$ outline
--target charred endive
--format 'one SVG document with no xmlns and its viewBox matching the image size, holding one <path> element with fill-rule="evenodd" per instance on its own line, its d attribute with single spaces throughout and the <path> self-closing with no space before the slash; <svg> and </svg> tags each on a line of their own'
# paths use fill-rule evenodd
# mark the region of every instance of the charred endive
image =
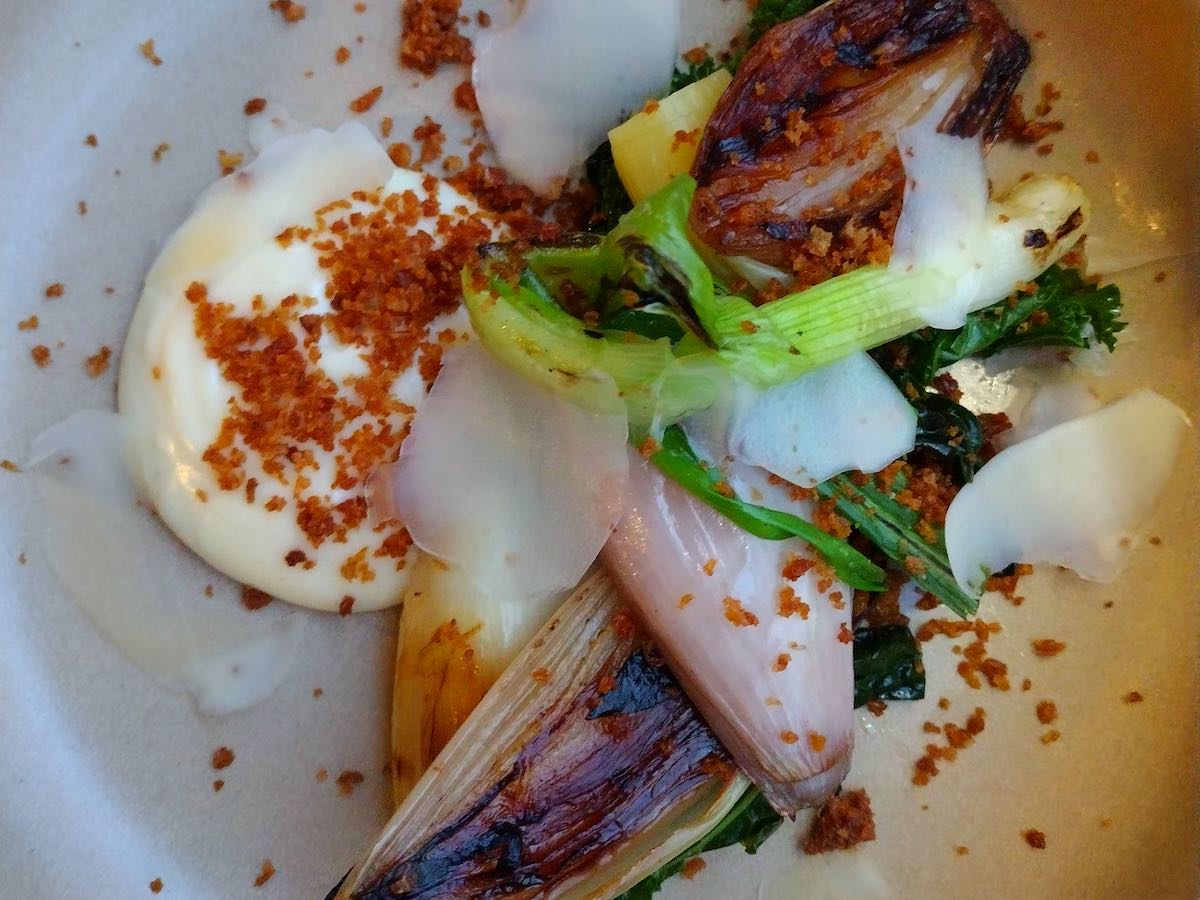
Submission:
<svg viewBox="0 0 1200 900">
<path fill-rule="evenodd" d="M 386 898 L 474 898 L 486 896 L 579 898 L 617 895 L 694 843 L 735 805 L 748 784 L 662 664 L 634 622 L 622 609 L 609 577 L 600 572 L 589 576 L 498 680 L 407 797 L 365 859 L 347 877 L 335 896 L 347 900 L 382 900 Z"/>
<path fill-rule="evenodd" d="M 963 137 L 993 138 L 1016 85 L 1029 61 L 1029 47 L 988 0 L 837 0 L 770 30 L 750 50 L 707 124 L 692 170 L 699 185 L 690 220 L 700 238 L 724 255 L 748 257 L 790 269 L 795 255 L 813 237 L 818 250 L 848 223 L 857 226 L 888 225 L 873 220 L 886 206 L 897 204 L 905 176 L 895 141 L 896 132 L 920 116 L 941 90 L 953 89 L 956 98 L 941 124 L 942 132 Z"/>
<path fill-rule="evenodd" d="M 516 655 L 551 614 L 563 595 L 553 594 L 532 598 L 514 595 L 499 588 L 485 592 L 459 568 L 421 552 L 413 568 L 399 621 L 392 718 L 393 798 L 398 806 Z"/>
</svg>

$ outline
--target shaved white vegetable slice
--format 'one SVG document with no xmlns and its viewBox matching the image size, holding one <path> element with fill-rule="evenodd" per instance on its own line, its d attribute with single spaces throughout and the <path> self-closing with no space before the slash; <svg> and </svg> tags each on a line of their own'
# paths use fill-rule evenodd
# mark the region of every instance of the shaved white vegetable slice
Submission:
<svg viewBox="0 0 1200 900">
<path fill-rule="evenodd" d="M 732 398 L 727 435 L 730 452 L 736 460 L 762 468 L 797 485 L 812 486 L 842 472 L 854 469 L 875 473 L 914 448 L 917 420 L 914 408 L 880 367 L 864 352 L 858 352 L 790 382 L 767 389 L 741 385 Z"/>
<path fill-rule="evenodd" d="M 968 313 L 1007 296 L 1020 284 L 1034 279 L 1080 240 L 1090 209 L 1080 185 L 1071 178 L 1038 176 L 1026 179 L 996 201 L 989 201 L 983 148 L 979 138 L 960 138 L 937 131 L 958 90 L 954 83 L 937 98 L 920 118 L 898 132 L 897 141 L 907 180 L 889 267 L 890 271 L 918 273 L 932 282 L 924 289 L 929 301 L 915 311 L 927 324 L 942 329 L 960 328 Z"/>
<path fill-rule="evenodd" d="M 1173 474 L 1190 422 L 1178 406 L 1145 388 L 1094 413 L 1066 422 L 1000 452 L 960 492 L 949 507 L 944 534 L 953 576 L 965 590 L 980 593 L 988 576 L 1014 563 L 1047 563 L 1067 566 L 1089 581 L 1109 581 L 1117 575 L 1131 549 L 1132 537 L 1150 515 Z"/>
<path fill-rule="evenodd" d="M 446 354 L 444 366 L 404 442 L 398 462 L 376 474 L 372 488 L 372 507 L 391 502 L 418 546 L 441 559 L 456 564 L 475 584 L 507 596 L 539 597 L 574 586 L 594 560 L 618 518 L 627 470 L 625 416 L 591 413 L 513 373 L 474 345 Z"/>
<path fill-rule="evenodd" d="M 476 41 L 472 80 L 483 118 L 500 161 L 510 174 L 539 192 L 550 194 L 560 188 L 571 170 L 581 164 L 623 117 L 663 91 L 670 79 L 680 42 L 680 0 L 527 0 L 524 10 L 509 28 L 483 31 Z"/>
</svg>

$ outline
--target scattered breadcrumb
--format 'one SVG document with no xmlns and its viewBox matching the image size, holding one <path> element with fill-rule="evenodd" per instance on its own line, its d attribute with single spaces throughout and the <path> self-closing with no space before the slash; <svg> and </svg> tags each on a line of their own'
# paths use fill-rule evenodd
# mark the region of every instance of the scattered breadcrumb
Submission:
<svg viewBox="0 0 1200 900">
<path fill-rule="evenodd" d="M 312 693 L 313 699 L 318 699 L 322 696 L 324 692 L 322 688 L 318 687 L 313 689 Z"/>
<path fill-rule="evenodd" d="M 458 31 L 462 0 L 405 0 L 402 10 L 402 34 L 399 53 L 401 66 L 419 71 L 430 76 L 442 63 L 470 63 L 473 58 L 471 43 Z"/>
<path fill-rule="evenodd" d="M 723 599 L 724 617 L 736 627 L 756 626 L 760 623 L 758 617 L 752 612 L 746 609 L 738 599 L 728 596 Z"/>
<path fill-rule="evenodd" d="M 14 474 L 18 474 L 22 471 L 19 466 L 11 460 L 7 459 L 0 459 L 0 469 Z"/>
<path fill-rule="evenodd" d="M 17 326 L 19 331 L 29 331 L 36 330 L 40 324 L 39 317 L 35 314 L 26 319 L 19 321 Z"/>
<path fill-rule="evenodd" d="M 157 145 L 152 154 L 153 161 L 156 163 L 160 162 L 165 154 L 171 149 L 171 145 L 165 141 Z"/>
<path fill-rule="evenodd" d="M 969 854 L 969 848 L 965 846 L 959 845 L 954 847 L 954 850 L 957 855 L 964 856 Z"/>
<path fill-rule="evenodd" d="M 366 11 L 367 7 L 366 3 L 362 2 L 356 2 L 353 7 L 355 12 L 360 14 Z"/>
<path fill-rule="evenodd" d="M 1140 692 L 1135 690 L 1130 692 L 1123 697 L 1124 703 L 1133 704 L 1144 702 L 1144 697 Z"/>
<path fill-rule="evenodd" d="M 155 66 L 161 66 L 163 61 L 155 51 L 155 40 L 151 38 L 140 44 L 139 49 L 141 55 Z"/>
<path fill-rule="evenodd" d="M 702 568 L 706 576 L 712 576 L 715 570 L 718 561 L 714 558 L 710 558 L 705 563 Z"/>
<path fill-rule="evenodd" d="M 46 368 L 52 361 L 50 349 L 44 345 L 36 345 L 31 350 L 31 356 L 36 365 L 40 368 Z"/>
<path fill-rule="evenodd" d="M 335 64 L 342 65 L 349 61 L 351 57 L 351 51 L 344 45 L 338 47 L 335 53 Z"/>
<path fill-rule="evenodd" d="M 276 873 L 276 869 L 270 859 L 264 859 L 261 866 L 260 871 L 254 881 L 254 887 L 261 887 L 267 883 Z"/>
<path fill-rule="evenodd" d="M 90 378 L 97 378 L 103 375 L 109 368 L 112 351 L 107 345 L 102 345 L 96 353 L 87 357 L 86 362 L 86 369 Z"/>
<path fill-rule="evenodd" d="M 316 772 L 314 777 L 317 782 L 322 783 L 328 778 L 328 771 L 324 768 L 319 768 Z"/>
<path fill-rule="evenodd" d="M 456 107 L 468 113 L 479 113 L 478 101 L 471 81 L 467 79 L 457 85 L 454 91 L 454 102 Z"/>
<path fill-rule="evenodd" d="M 441 155 L 445 139 L 445 135 L 441 125 L 428 116 L 425 116 L 422 121 L 414 130 L 412 134 L 413 139 L 419 143 L 420 147 L 419 162 L 424 163 L 433 161 Z"/>
<path fill-rule="evenodd" d="M 255 611 L 264 607 L 271 603 L 273 599 L 269 594 L 255 588 L 248 586 L 243 586 L 241 593 L 241 601 L 243 606 L 248 610 Z"/>
<path fill-rule="evenodd" d="M 161 878 L 154 878 L 149 884 L 149 889 L 152 893 L 157 894 L 161 892 L 163 888 L 163 882 Z"/>
<path fill-rule="evenodd" d="M 1099 154 L 1093 149 L 1089 149 L 1085 154 L 1085 162 L 1093 164 L 1098 163 L 1100 160 Z"/>
<path fill-rule="evenodd" d="M 1058 714 L 1056 704 L 1050 700 L 1041 700 L 1036 707 L 1036 713 L 1039 723 L 1048 725 L 1053 723 L 1057 720 Z"/>
<path fill-rule="evenodd" d="M 262 112 L 267 106 L 266 98 L 258 97 L 247 100 L 243 108 L 244 116 L 253 116 Z"/>
<path fill-rule="evenodd" d="M 684 863 L 680 871 L 681 878 L 688 880 L 692 880 L 707 867 L 703 858 L 699 856 L 693 856 Z"/>
<path fill-rule="evenodd" d="M 363 114 L 370 110 L 382 95 L 383 89 L 382 85 L 377 85 L 365 93 L 353 100 L 349 105 L 349 109 L 356 114 Z"/>
<path fill-rule="evenodd" d="M 869 797 L 863 788 L 843 792 L 831 798 L 814 818 L 802 846 L 806 854 L 813 855 L 834 850 L 846 850 L 865 842 L 874 841 L 876 837 L 874 820 Z"/>
<path fill-rule="evenodd" d="M 827 742 L 826 736 L 818 732 L 812 731 L 808 735 L 808 745 L 814 752 L 819 753 L 823 751 Z"/>
<path fill-rule="evenodd" d="M 211 760 L 211 765 L 214 770 L 223 770 L 232 764 L 235 759 L 235 754 L 231 749 L 225 746 L 221 746 L 212 753 Z"/>
<path fill-rule="evenodd" d="M 1046 848 L 1046 842 L 1044 833 L 1035 829 L 1029 829 L 1024 832 L 1023 836 L 1027 844 L 1032 848 L 1041 850 Z"/>
<path fill-rule="evenodd" d="M 382 138 L 385 139 L 389 138 L 393 129 L 394 121 L 391 116 L 383 116 L 380 121 L 380 133 Z"/>
<path fill-rule="evenodd" d="M 217 156 L 222 175 L 229 175 L 243 162 L 244 154 L 230 152 L 219 148 Z"/>
<path fill-rule="evenodd" d="M 88 209 L 88 204 L 84 200 L 79 200 L 77 203 L 77 207 L 78 213 L 81 217 L 87 215 Z"/>
<path fill-rule="evenodd" d="M 60 282 L 55 282 L 45 288 L 44 294 L 47 299 L 52 299 L 62 297 L 65 292 L 65 286 Z"/>
<path fill-rule="evenodd" d="M 269 9 L 279 12 L 284 21 L 289 24 L 294 24 L 304 19 L 306 14 L 306 7 L 291 0 L 272 0 L 269 4 Z"/>
<path fill-rule="evenodd" d="M 346 796 L 351 795 L 356 787 L 364 782 L 364 777 L 362 773 L 354 770 L 345 770 L 337 777 L 336 782 L 339 792 Z"/>
<path fill-rule="evenodd" d="M 98 137 L 94 134 L 90 133 L 84 138 L 84 143 L 88 146 L 93 148 L 98 146 Z"/>
<path fill-rule="evenodd" d="M 931 743 L 926 745 L 925 754 L 915 762 L 912 783 L 918 786 L 928 785 L 933 777 L 939 774 L 938 761 L 951 762 L 955 760 L 959 751 L 972 744 L 976 736 L 984 731 L 986 722 L 986 714 L 982 708 L 977 707 L 962 726 L 947 721 L 942 727 L 942 735 L 945 741 L 945 747 Z"/>
<path fill-rule="evenodd" d="M 212 788 L 215 793 L 220 792 L 223 788 L 226 782 L 222 779 L 217 779 L 212 782 Z"/>
<path fill-rule="evenodd" d="M 340 616 L 345 617 L 351 615 L 355 601 L 354 597 L 350 595 L 345 595 L 339 603 L 338 612 Z"/>
<path fill-rule="evenodd" d="M 1031 642 L 1031 646 L 1034 652 L 1038 657 L 1047 658 L 1053 657 L 1059 654 L 1066 648 L 1066 644 L 1053 639 L 1036 639 Z"/>
<path fill-rule="evenodd" d="M 1048 745 L 1058 741 L 1062 734 L 1056 729 L 1050 729 L 1040 737 L 1040 740 L 1043 744 Z"/>
</svg>

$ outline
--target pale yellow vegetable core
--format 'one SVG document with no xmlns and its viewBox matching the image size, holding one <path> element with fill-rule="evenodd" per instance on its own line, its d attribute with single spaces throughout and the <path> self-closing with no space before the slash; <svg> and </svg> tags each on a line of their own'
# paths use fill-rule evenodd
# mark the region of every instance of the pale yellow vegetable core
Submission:
<svg viewBox="0 0 1200 900">
<path fill-rule="evenodd" d="M 690 171 L 703 130 L 719 99 L 733 78 L 727 69 L 719 69 L 712 74 L 679 90 L 660 101 L 649 103 L 646 108 L 609 132 L 609 138 L 617 171 L 630 197 L 636 204 L 666 185 L 673 177 Z"/>
</svg>

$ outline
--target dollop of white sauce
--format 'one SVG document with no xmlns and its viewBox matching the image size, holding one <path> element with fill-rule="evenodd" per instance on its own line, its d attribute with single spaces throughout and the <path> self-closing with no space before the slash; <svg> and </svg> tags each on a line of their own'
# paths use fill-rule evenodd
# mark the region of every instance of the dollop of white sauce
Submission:
<svg viewBox="0 0 1200 900">
<path fill-rule="evenodd" d="M 344 541 L 328 539 L 314 547 L 298 523 L 292 486 L 266 473 L 256 453 L 250 449 L 244 475 L 258 481 L 256 501 L 248 502 L 245 490 L 221 490 L 215 470 L 203 458 L 241 392 L 208 356 L 195 326 L 195 307 L 184 295 L 192 282 L 204 284 L 211 302 L 231 305 L 234 316 L 252 316 L 255 297 L 267 315 L 289 294 L 304 298 L 306 313 L 329 313 L 328 275 L 310 241 L 283 243 L 275 238 L 288 227 L 314 227 L 317 211 L 360 190 L 385 195 L 411 191 L 424 200 L 423 174 L 395 168 L 365 127 L 352 122 L 333 132 L 315 130 L 285 137 L 268 146 L 250 167 L 221 180 L 202 196 L 194 212 L 170 240 L 148 275 L 124 348 L 117 403 L 128 434 L 125 451 L 137 491 L 186 546 L 231 578 L 301 606 L 336 611 L 346 596 L 353 596 L 353 611 L 374 610 L 399 602 L 408 576 L 402 560 L 374 558 L 385 535 L 374 531 L 369 520 L 349 530 Z M 368 371 L 361 347 L 341 344 L 327 329 L 320 338 L 318 367 L 348 400 L 353 398 L 350 380 Z M 338 453 L 310 444 L 317 466 L 302 473 L 312 482 L 305 493 L 333 506 L 363 492 L 334 487 Z M 440 181 L 434 191 L 442 217 L 480 216 L 477 205 Z M 416 410 L 424 400 L 426 387 L 414 364 L 392 384 L 392 396 Z M 365 550 L 372 577 L 348 579 L 341 571 L 350 558 Z M 432 333 L 448 328 L 461 335 L 467 328 L 465 314 L 457 313 L 434 322 Z M 413 226 L 437 238 L 437 221 L 427 216 Z M 284 496 L 288 506 L 274 513 L 263 507 L 272 496 Z M 365 414 L 345 426 L 343 435 L 375 419 Z M 289 565 L 284 559 L 295 549 L 305 553 L 306 563 Z M 330 219 L 370 208 L 355 200 L 350 210 L 338 210 Z"/>
</svg>

